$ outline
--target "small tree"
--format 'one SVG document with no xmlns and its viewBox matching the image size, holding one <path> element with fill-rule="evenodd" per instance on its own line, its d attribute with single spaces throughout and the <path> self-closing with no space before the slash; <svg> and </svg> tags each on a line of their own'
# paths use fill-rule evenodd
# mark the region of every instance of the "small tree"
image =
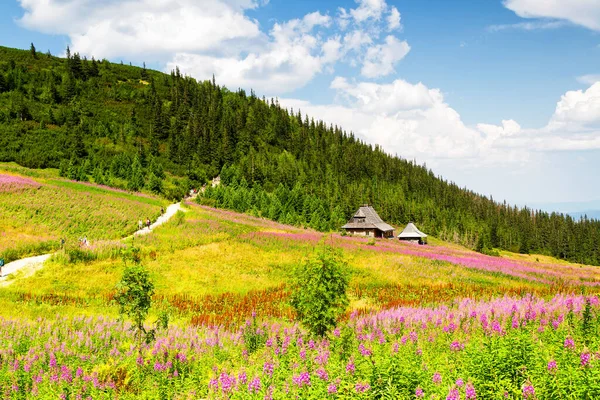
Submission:
<svg viewBox="0 0 600 400">
<path fill-rule="evenodd" d="M 131 175 L 128 182 L 128 188 L 133 191 L 138 191 L 142 189 L 144 185 L 144 176 L 142 167 L 141 162 L 138 156 L 135 156 L 132 166 L 132 170 Z"/>
<path fill-rule="evenodd" d="M 37 54 L 36 49 L 33 43 L 31 43 L 30 48 L 30 52 L 33 58 L 35 59 L 37 58 Z"/>
<path fill-rule="evenodd" d="M 117 284 L 116 291 L 115 300 L 119 306 L 119 312 L 121 316 L 126 316 L 133 320 L 133 324 L 132 329 L 135 333 L 135 339 L 138 345 L 138 352 L 141 356 L 143 342 L 149 343 L 154 340 L 156 329 L 146 330 L 144 324 L 146 320 L 152 304 L 152 297 L 154 293 L 154 285 L 151 280 L 149 272 L 141 264 L 140 252 L 138 248 L 133 247 L 128 252 L 124 258 L 125 266 L 125 270 L 121 281 Z M 165 317 L 161 315 L 160 324 L 166 327 L 168 323 L 163 321 Z M 134 262 L 128 266 L 127 262 L 129 260 Z"/>
<path fill-rule="evenodd" d="M 348 304 L 348 298 L 346 292 L 349 280 L 349 276 L 346 263 L 339 252 L 331 247 L 325 247 L 318 250 L 295 270 L 292 286 L 291 304 L 295 309 L 299 319 L 306 328 L 315 335 L 322 336 L 335 326 L 337 319 L 345 310 Z"/>
</svg>

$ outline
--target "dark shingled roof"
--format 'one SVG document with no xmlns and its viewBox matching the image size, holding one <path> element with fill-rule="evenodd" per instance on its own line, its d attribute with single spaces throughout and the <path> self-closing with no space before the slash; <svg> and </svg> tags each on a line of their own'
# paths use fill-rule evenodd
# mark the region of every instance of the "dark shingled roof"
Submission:
<svg viewBox="0 0 600 400">
<path fill-rule="evenodd" d="M 357 211 L 351 219 L 341 229 L 377 229 L 384 232 L 391 231 L 395 229 L 383 221 L 376 212 L 373 207 L 369 206 L 361 206 Z"/>
</svg>

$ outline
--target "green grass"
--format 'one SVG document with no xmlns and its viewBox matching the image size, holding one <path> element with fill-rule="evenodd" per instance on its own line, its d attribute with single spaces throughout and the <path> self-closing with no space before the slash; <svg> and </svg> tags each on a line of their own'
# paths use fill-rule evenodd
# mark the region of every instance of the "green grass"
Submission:
<svg viewBox="0 0 600 400">
<path fill-rule="evenodd" d="M 387 304 L 433 304 L 446 303 L 460 297 L 492 297 L 510 291 L 517 294 L 532 291 L 542 295 L 552 293 L 553 287 L 500 272 L 484 271 L 441 260 L 435 260 L 394 251 L 405 245 L 392 240 L 377 240 L 375 245 L 368 245 L 364 239 L 343 237 L 290 226 L 243 214 L 187 203 L 185 209 L 149 235 L 122 240 L 118 239 L 135 230 L 138 219 L 149 213 L 154 217 L 163 201 L 156 198 L 58 179 L 52 171 L 41 171 L 35 179 L 41 186 L 35 189 L 23 189 L 18 196 L 0 193 L 0 211 L 11 223 L 3 234 L 11 240 L 20 239 L 17 249 L 34 254 L 37 249 L 28 247 L 54 241 L 65 235 L 73 240 L 84 232 L 92 242 L 94 248 L 82 251 L 70 247 L 60 251 L 31 277 L 15 276 L 10 285 L 3 289 L 0 297 L 4 303 L 17 302 L 19 311 L 34 317 L 48 308 L 69 314 L 78 310 L 73 301 L 86 300 L 79 307 L 87 313 L 114 314 L 115 310 L 108 300 L 124 269 L 119 252 L 126 246 L 134 245 L 141 248 L 144 265 L 150 270 L 158 296 L 173 303 L 179 295 L 197 302 L 208 296 L 243 296 L 270 290 L 284 290 L 293 269 L 320 244 L 331 244 L 340 248 L 351 269 L 351 306 L 355 309 L 375 308 Z M 467 249 L 431 238 L 428 250 L 467 255 L 476 254 Z M 503 253 L 502 257 L 534 263 L 536 257 Z M 56 296 L 70 298 L 64 301 L 43 300 L 44 296 Z M 556 267 L 568 271 L 573 265 L 556 261 Z M 37 296 L 38 300 L 22 302 L 23 295 Z M 191 314 L 183 311 L 176 317 L 188 321 Z M 12 308 L 4 308 L 0 315 L 13 315 Z M 551 263 L 554 259 L 542 258 L 540 262 Z M 17 168 L 10 171 L 28 175 Z M 232 302 L 221 307 L 234 307 Z"/>
<path fill-rule="evenodd" d="M 77 246 L 79 237 L 86 236 L 93 246 L 97 241 L 114 240 L 129 235 L 137 229 L 138 219 L 155 218 L 160 214 L 160 207 L 167 205 L 166 201 L 153 196 L 134 194 L 90 184 L 78 183 L 59 179 L 55 170 L 40 170 L 33 173 L 29 170 L 9 164 L 0 164 L 0 174 L 16 176 L 30 176 L 37 182 L 35 186 L 14 187 L 9 190 L 0 191 L 0 257 L 4 257 L 7 262 L 22 257 L 50 252 L 58 248 L 62 239 L 66 239 L 66 246 Z"/>
</svg>

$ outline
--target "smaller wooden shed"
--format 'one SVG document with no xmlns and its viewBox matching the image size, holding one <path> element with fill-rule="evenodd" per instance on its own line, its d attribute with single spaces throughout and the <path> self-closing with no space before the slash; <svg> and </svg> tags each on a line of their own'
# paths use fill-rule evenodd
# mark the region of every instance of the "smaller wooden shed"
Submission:
<svg viewBox="0 0 600 400">
<path fill-rule="evenodd" d="M 427 239 L 427 235 L 419 230 L 414 223 L 410 222 L 405 228 L 398 236 L 399 240 L 404 241 L 413 241 L 422 244 L 426 243 Z"/>
</svg>

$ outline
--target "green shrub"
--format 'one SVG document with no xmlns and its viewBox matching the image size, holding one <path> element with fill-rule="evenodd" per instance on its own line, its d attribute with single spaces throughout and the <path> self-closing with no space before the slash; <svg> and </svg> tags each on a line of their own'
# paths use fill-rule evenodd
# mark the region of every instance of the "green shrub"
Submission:
<svg viewBox="0 0 600 400">
<path fill-rule="evenodd" d="M 294 271 L 292 287 L 291 304 L 297 312 L 298 318 L 309 331 L 318 336 L 322 336 L 335 326 L 337 319 L 345 310 L 348 304 L 348 298 L 346 292 L 349 280 L 348 267 L 338 251 L 330 246 L 318 250 Z"/>
</svg>

